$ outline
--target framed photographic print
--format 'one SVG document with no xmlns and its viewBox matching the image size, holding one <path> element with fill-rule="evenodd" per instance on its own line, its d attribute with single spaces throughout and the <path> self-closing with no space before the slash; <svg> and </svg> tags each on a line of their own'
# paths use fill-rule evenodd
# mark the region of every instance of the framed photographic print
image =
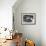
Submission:
<svg viewBox="0 0 46 46">
<path fill-rule="evenodd" d="M 36 24 L 36 13 L 22 13 L 21 16 L 21 24 L 28 25 L 32 25 Z"/>
</svg>

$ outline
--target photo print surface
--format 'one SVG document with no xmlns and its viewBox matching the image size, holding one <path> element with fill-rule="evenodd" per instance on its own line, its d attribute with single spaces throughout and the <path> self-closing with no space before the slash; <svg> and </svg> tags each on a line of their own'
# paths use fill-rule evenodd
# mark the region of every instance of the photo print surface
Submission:
<svg viewBox="0 0 46 46">
<path fill-rule="evenodd" d="M 31 24 L 36 24 L 36 13 L 22 13 L 21 17 L 22 15 L 21 19 L 21 23 L 24 24 L 29 25 L 29 24 L 33 25 Z"/>
</svg>

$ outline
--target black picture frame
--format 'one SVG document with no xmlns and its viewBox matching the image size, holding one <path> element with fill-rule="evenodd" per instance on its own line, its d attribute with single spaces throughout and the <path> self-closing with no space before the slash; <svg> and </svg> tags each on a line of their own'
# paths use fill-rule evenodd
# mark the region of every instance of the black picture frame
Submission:
<svg viewBox="0 0 46 46">
<path fill-rule="evenodd" d="M 35 25 L 36 23 L 36 13 L 21 13 L 21 24 L 24 25 Z"/>
</svg>

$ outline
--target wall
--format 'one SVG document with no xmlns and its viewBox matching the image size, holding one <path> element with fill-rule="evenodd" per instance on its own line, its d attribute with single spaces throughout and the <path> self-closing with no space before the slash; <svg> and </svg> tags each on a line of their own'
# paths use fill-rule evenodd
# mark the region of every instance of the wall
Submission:
<svg viewBox="0 0 46 46">
<path fill-rule="evenodd" d="M 16 1 L 17 0 L 0 0 L 0 27 L 8 27 L 6 28 L 12 29 L 12 7 Z"/>
<path fill-rule="evenodd" d="M 46 0 L 42 0 L 41 3 L 41 37 L 42 39 L 41 38 L 42 42 L 42 46 L 46 46 Z"/>
<path fill-rule="evenodd" d="M 9 28 L 12 28 L 12 7 L 14 5 L 14 3 L 17 4 L 15 3 L 16 2 L 16 0 L 0 0 L 0 26 L 3 26 L 4 27 L 4 26 Z M 42 4 L 41 9 L 43 10 L 41 11 L 41 36 L 42 36 L 42 39 L 41 40 L 42 40 L 42 46 L 46 46 L 46 36 L 45 35 L 46 35 L 46 0 L 41 0 L 42 3 L 41 4 Z M 32 25 L 26 25 L 26 28 L 24 28 L 25 25 L 21 25 L 21 22 L 20 22 L 21 21 L 21 17 L 19 13 L 19 18 L 20 18 L 20 21 L 17 20 L 19 23 L 18 25 L 20 26 L 17 28 L 17 25 L 15 26 L 17 30 L 18 29 L 20 32 L 24 32 L 24 35 L 26 35 L 25 33 L 29 31 L 29 30 L 27 31 L 27 30 L 24 30 Z M 32 28 L 31 29 L 29 28 L 32 34 L 32 32 L 36 32 L 36 31 L 31 31 Z M 17 18 L 16 19 L 18 19 L 18 16 L 15 14 Z M 18 9 L 16 6 L 14 7 L 14 11 L 16 7 Z M 18 29 L 18 28 L 21 28 L 21 29 Z M 30 11 L 30 9 L 28 11 Z M 24 8 L 23 9 L 24 10 Z M 27 26 L 29 26 L 27 27 Z M 19 6 L 18 6 L 19 7 Z M 25 6 L 26 7 L 26 6 Z M 22 10 L 21 11 L 22 11 Z M 26 10 L 25 11 L 26 11 Z M 29 32 L 30 33 L 30 32 Z M 31 38 L 32 38 L 32 37 Z M 35 40 L 36 40 L 36 39 Z"/>
<path fill-rule="evenodd" d="M 41 25 L 40 27 L 41 23 L 40 21 L 41 19 L 41 0 L 23 0 L 18 6 L 16 9 L 16 5 L 14 5 L 13 10 L 15 22 L 14 21 L 15 27 L 16 30 L 17 28 L 18 32 L 22 32 L 23 33 L 23 37 L 26 38 L 34 40 L 36 44 L 36 46 L 41 46 Z M 36 25 L 22 25 L 21 22 L 21 13 L 36 13 Z"/>
<path fill-rule="evenodd" d="M 12 29 L 12 14 L 13 16 L 12 11 L 12 7 L 16 1 L 17 0 L 0 0 L 0 27 L 4 27 L 3 28 L 5 27 L 9 29 L 10 31 Z M 11 34 L 9 32 L 9 31 L 5 32 L 4 30 L 3 33 L 0 34 L 1 37 L 0 38 L 5 38 L 5 34 L 6 36 Z M 0 32 L 2 32 L 2 29 L 0 29 Z"/>
</svg>

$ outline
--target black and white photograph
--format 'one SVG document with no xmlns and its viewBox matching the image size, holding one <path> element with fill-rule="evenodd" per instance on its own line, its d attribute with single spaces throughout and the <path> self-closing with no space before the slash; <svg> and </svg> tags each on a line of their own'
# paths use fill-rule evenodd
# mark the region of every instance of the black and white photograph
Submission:
<svg viewBox="0 0 46 46">
<path fill-rule="evenodd" d="M 21 16 L 21 23 L 25 25 L 29 25 L 32 24 L 30 25 L 36 24 L 36 13 L 22 13 Z"/>
</svg>

